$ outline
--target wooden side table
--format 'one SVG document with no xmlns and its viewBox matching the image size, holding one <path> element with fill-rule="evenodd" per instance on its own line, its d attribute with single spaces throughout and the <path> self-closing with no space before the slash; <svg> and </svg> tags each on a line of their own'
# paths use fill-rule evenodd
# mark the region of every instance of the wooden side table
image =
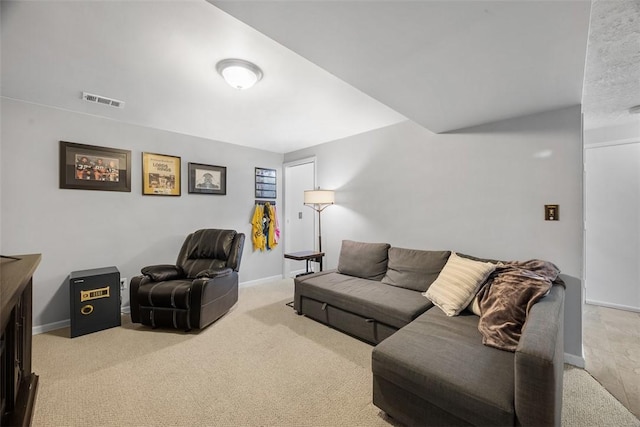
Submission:
<svg viewBox="0 0 640 427">
<path fill-rule="evenodd" d="M 325 254 L 324 252 L 310 251 L 302 251 L 284 254 L 284 258 L 296 260 L 302 260 L 306 261 L 306 272 L 302 274 L 309 274 L 313 272 L 309 270 L 309 262 L 311 261 L 319 263 L 320 271 L 324 270 L 323 269 L 323 258 Z"/>
</svg>

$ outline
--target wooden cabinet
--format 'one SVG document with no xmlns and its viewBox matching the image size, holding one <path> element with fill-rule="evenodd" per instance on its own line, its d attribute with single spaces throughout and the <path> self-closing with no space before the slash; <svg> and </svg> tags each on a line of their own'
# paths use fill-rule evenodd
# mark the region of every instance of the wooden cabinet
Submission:
<svg viewBox="0 0 640 427">
<path fill-rule="evenodd" d="M 32 277 L 41 259 L 41 254 L 17 255 L 17 259 L 5 258 L 0 258 L 0 322 L 0 426 L 26 426 L 30 424 L 37 390 L 38 376 L 31 371 L 32 315 Z"/>
</svg>

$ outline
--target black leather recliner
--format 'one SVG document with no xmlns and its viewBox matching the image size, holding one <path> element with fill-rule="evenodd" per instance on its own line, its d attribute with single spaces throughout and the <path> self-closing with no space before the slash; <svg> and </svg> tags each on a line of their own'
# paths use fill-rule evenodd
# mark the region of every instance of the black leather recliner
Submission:
<svg viewBox="0 0 640 427">
<path fill-rule="evenodd" d="M 141 270 L 142 274 L 131 279 L 130 287 L 131 322 L 140 323 L 155 328 L 175 328 L 187 331 L 194 329 L 202 329 L 223 316 L 238 301 L 238 273 L 245 239 L 245 235 L 232 230 L 202 229 L 188 235 L 182 246 L 175 265 L 157 265 L 145 267 Z"/>
</svg>

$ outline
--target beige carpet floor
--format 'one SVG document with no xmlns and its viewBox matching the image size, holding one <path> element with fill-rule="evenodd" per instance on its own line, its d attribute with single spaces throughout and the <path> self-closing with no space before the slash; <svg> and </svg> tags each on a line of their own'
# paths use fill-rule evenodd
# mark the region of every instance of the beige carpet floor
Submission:
<svg viewBox="0 0 640 427">
<path fill-rule="evenodd" d="M 130 322 L 127 316 L 123 316 L 123 326 L 71 339 L 67 328 L 35 336 L 33 342 L 33 371 L 41 377 L 33 421 L 33 426 L 388 426 L 394 423 L 371 403 L 370 346 L 295 313 L 284 304 L 293 298 L 293 280 L 284 280 L 240 290 L 240 301 L 227 315 L 203 331 L 190 333 L 150 329 Z M 640 426 L 638 420 L 582 369 L 568 367 L 565 371 L 565 385 L 563 426 Z"/>
</svg>

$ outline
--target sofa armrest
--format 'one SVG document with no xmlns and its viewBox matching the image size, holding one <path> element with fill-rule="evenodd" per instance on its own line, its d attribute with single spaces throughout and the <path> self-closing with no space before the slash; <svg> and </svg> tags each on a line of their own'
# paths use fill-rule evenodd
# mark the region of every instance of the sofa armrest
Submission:
<svg viewBox="0 0 640 427">
<path fill-rule="evenodd" d="M 142 274 L 150 277 L 154 281 L 158 282 L 163 281 L 179 279 L 184 277 L 184 273 L 181 267 L 174 265 L 154 265 L 152 266 L 148 266 L 141 269 Z"/>
<path fill-rule="evenodd" d="M 326 270 L 310 274 L 305 274 L 294 278 L 294 309 L 296 313 L 301 314 L 301 296 L 299 288 L 305 281 L 312 278 L 316 278 L 324 275 L 332 273 L 337 272 L 337 269 Z"/>
<path fill-rule="evenodd" d="M 532 307 L 527 318 L 515 355 L 515 409 L 519 424 L 523 426 L 561 426 L 561 421 L 563 380 L 564 358 L 564 343 L 563 339 L 564 319 L 564 301 L 565 291 L 562 286 L 554 285 L 548 294 Z"/>
</svg>

